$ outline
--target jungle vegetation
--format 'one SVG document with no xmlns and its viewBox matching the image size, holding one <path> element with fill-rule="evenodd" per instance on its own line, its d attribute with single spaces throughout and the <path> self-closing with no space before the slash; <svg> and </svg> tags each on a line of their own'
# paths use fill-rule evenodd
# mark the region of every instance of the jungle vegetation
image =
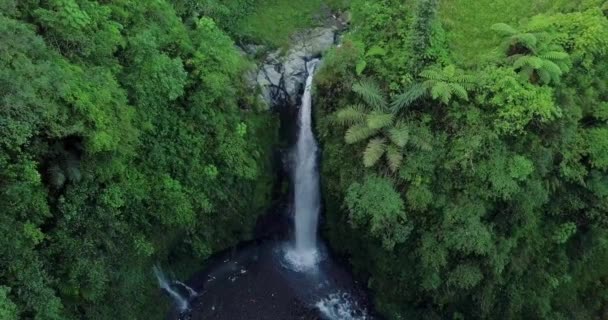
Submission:
<svg viewBox="0 0 608 320">
<path fill-rule="evenodd" d="M 330 53 L 317 77 L 316 111 L 317 131 L 324 148 L 322 164 L 326 200 L 325 232 L 334 248 L 349 257 L 355 269 L 373 291 L 379 310 L 389 319 L 604 319 L 608 313 L 608 156 L 608 4 L 604 1 L 513 1 L 363 0 L 352 2 L 352 26 L 341 47 Z"/>
<path fill-rule="evenodd" d="M 388 319 L 606 319 L 608 310 L 608 4 L 605 0 L 163 0 L 147 1 L 117 0 L 0 0 L 0 319 L 161 319 L 169 306 L 155 288 L 150 266 L 170 262 L 175 271 L 186 279 L 209 255 L 251 237 L 256 218 L 270 205 L 273 180 L 271 153 L 278 140 L 278 118 L 261 103 L 242 75 L 253 67 L 237 50 L 236 44 L 255 43 L 274 48 L 287 46 L 290 35 L 298 29 L 317 26 L 323 10 L 349 11 L 353 20 L 339 47 L 327 54 L 314 82 L 316 133 L 323 148 L 321 164 L 325 203 L 323 234 L 338 253 L 345 256 L 373 294 L 377 310 Z"/>
</svg>

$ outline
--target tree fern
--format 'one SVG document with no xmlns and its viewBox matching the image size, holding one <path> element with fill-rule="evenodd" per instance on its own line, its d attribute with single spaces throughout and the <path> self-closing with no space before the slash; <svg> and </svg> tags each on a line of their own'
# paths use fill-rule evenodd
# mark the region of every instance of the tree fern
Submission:
<svg viewBox="0 0 608 320">
<path fill-rule="evenodd" d="M 372 129 L 364 125 L 356 125 L 349 127 L 345 134 L 345 142 L 348 144 L 352 144 L 360 142 L 366 139 L 375 135 L 379 131 L 376 129 Z"/>
<path fill-rule="evenodd" d="M 386 99 L 382 93 L 380 88 L 376 82 L 368 79 L 364 79 L 353 85 L 352 90 L 360 96 L 368 105 L 374 109 L 378 110 L 382 110 L 386 109 L 387 105 Z"/>
<path fill-rule="evenodd" d="M 363 157 L 363 162 L 366 167 L 371 167 L 375 165 L 378 161 L 384 154 L 386 150 L 386 146 L 385 144 L 386 140 L 383 138 L 373 138 L 368 144 L 364 152 Z"/>
<path fill-rule="evenodd" d="M 520 77 L 525 81 L 538 82 L 542 84 L 547 84 L 553 82 L 558 82 L 561 75 L 569 70 L 570 64 L 570 59 L 568 55 L 561 46 L 553 43 L 553 36 L 547 32 L 527 33 L 519 32 L 516 29 L 504 24 L 496 24 L 491 28 L 506 37 L 504 41 L 506 44 L 507 62 L 511 63 L 514 69 L 519 72 Z"/>
</svg>

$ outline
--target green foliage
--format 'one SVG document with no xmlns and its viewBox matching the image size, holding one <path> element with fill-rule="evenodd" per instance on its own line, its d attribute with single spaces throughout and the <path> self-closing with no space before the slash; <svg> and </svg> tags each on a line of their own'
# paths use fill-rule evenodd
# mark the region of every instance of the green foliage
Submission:
<svg viewBox="0 0 608 320">
<path fill-rule="evenodd" d="M 17 306 L 11 301 L 7 295 L 11 289 L 3 286 L 0 289 L 0 318 L 8 320 L 18 320 Z"/>
<path fill-rule="evenodd" d="M 276 120 L 272 114 L 258 112 L 248 103 L 257 101 L 241 78 L 248 64 L 239 54 L 231 38 L 208 17 L 198 18 L 199 6 L 188 1 L 150 1 L 146 2 L 70 0 L 29 1 L 0 1 L 0 155 L 0 308 L 0 319 L 155 319 L 164 314 L 168 306 L 159 302 L 150 268 L 156 262 L 172 261 L 177 269 L 250 236 L 257 216 L 269 201 L 272 176 L 269 163 L 272 146 L 276 139 Z"/>
<path fill-rule="evenodd" d="M 464 101 L 468 101 L 468 91 L 474 89 L 475 85 L 475 78 L 465 74 L 462 70 L 458 69 L 453 65 L 449 65 L 444 68 L 436 66 L 432 66 L 422 71 L 420 75 L 422 81 L 409 86 L 404 92 L 396 96 L 391 106 L 394 112 L 398 113 L 412 104 L 417 100 L 425 96 L 429 96 L 434 100 L 438 100 L 444 104 L 448 104 L 454 95 Z"/>
<path fill-rule="evenodd" d="M 608 303 L 607 262 L 608 192 L 606 99 L 608 92 L 605 79 L 608 72 L 608 19 L 601 7 L 604 1 L 445 1 L 438 4 L 442 27 L 419 18 L 431 1 L 410 2 L 361 0 L 353 3 L 353 31 L 345 37 L 359 41 L 355 50 L 336 50 L 319 72 L 322 81 L 317 82 L 317 130 L 324 149 L 322 165 L 327 211 L 327 235 L 335 249 L 349 257 L 356 272 L 368 282 L 381 313 L 389 319 L 505 319 L 592 319 L 604 317 Z M 370 227 L 374 217 L 383 217 L 389 213 L 403 212 L 408 222 L 381 229 L 388 237 L 401 232 L 406 224 L 412 227 L 405 241 L 387 242 Z M 360 74 L 366 79 L 374 79 L 389 108 L 360 88 L 353 95 L 348 86 L 361 81 Z M 386 50 L 382 59 L 369 58 L 362 73 L 356 69 L 365 49 L 377 46 Z M 400 33 L 417 25 L 421 32 Z M 422 58 L 409 60 L 416 53 Z M 357 160 L 364 154 L 364 165 Z M 449 47 L 442 46 L 447 36 Z M 336 124 L 347 129 L 337 131 Z"/>
<path fill-rule="evenodd" d="M 345 203 L 349 211 L 351 223 L 358 228 L 369 228 L 370 233 L 374 236 L 381 239 L 384 249 L 391 250 L 396 244 L 405 242 L 412 229 L 412 227 L 408 221 L 404 211 L 404 205 L 399 195 L 394 189 L 389 180 L 378 176 L 369 176 L 364 179 L 364 183 L 354 183 L 348 188 L 345 199 Z"/>
<path fill-rule="evenodd" d="M 547 84 L 553 82 L 559 82 L 560 77 L 570 69 L 570 56 L 564 51 L 562 47 L 553 43 L 553 38 L 547 32 L 531 33 L 521 33 L 512 27 L 504 24 L 493 25 L 492 29 L 505 35 L 504 46 L 507 53 L 507 60 L 520 75 L 525 80 L 529 80 L 534 83 Z"/>
</svg>

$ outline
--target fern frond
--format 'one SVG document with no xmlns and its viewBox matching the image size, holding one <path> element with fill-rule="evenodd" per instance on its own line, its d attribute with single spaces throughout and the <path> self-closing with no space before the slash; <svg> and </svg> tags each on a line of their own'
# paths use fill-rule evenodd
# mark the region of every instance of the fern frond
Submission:
<svg viewBox="0 0 608 320">
<path fill-rule="evenodd" d="M 530 67 L 525 67 L 520 70 L 518 74 L 521 80 L 521 81 L 525 82 L 530 81 L 530 79 L 532 76 L 534 72 L 534 69 Z"/>
<path fill-rule="evenodd" d="M 547 70 L 552 76 L 556 76 L 558 77 L 562 75 L 563 73 L 562 69 L 555 63 L 549 60 L 544 60 L 542 65 L 542 69 Z"/>
<path fill-rule="evenodd" d="M 371 47 L 367 52 L 366 55 L 367 57 L 374 56 L 382 56 L 386 55 L 386 50 L 381 47 L 376 45 L 376 46 Z"/>
<path fill-rule="evenodd" d="M 538 56 L 541 58 L 547 60 L 557 61 L 568 60 L 570 56 L 565 52 L 561 51 L 551 51 L 547 52 L 544 52 Z"/>
<path fill-rule="evenodd" d="M 544 84 L 547 84 L 551 82 L 553 78 L 550 72 L 545 69 L 540 69 L 536 71 L 540 79 L 540 82 Z"/>
<path fill-rule="evenodd" d="M 398 125 L 388 131 L 388 136 L 391 142 L 395 145 L 401 148 L 405 147 L 409 140 L 409 128 L 404 124 L 398 124 Z"/>
<path fill-rule="evenodd" d="M 453 93 L 459 98 L 463 100 L 468 101 L 468 93 L 466 89 L 462 85 L 455 83 L 451 84 L 450 84 Z"/>
<path fill-rule="evenodd" d="M 515 42 L 520 44 L 524 46 L 530 50 L 535 51 L 538 41 L 537 37 L 533 34 L 529 33 L 520 33 L 522 34 L 517 34 L 512 37 L 511 39 Z"/>
<path fill-rule="evenodd" d="M 360 142 L 376 134 L 379 131 L 376 129 L 372 129 L 364 125 L 354 125 L 347 130 L 345 134 L 345 142 L 348 144 L 352 144 Z"/>
<path fill-rule="evenodd" d="M 339 110 L 335 113 L 333 118 L 333 122 L 339 125 L 345 126 L 346 125 L 352 125 L 364 121 L 366 116 L 365 111 L 365 107 L 359 103 L 354 105 L 348 106 Z"/>
<path fill-rule="evenodd" d="M 366 167 L 370 167 L 374 166 L 383 155 L 386 150 L 385 139 L 381 138 L 375 138 L 370 141 L 367 146 L 363 154 L 363 162 Z"/>
<path fill-rule="evenodd" d="M 367 126 L 372 129 L 381 129 L 389 126 L 393 123 L 394 117 L 394 115 L 390 113 L 381 113 L 375 112 L 367 116 Z"/>
<path fill-rule="evenodd" d="M 353 85 L 352 90 L 356 93 L 371 107 L 377 110 L 382 110 L 386 109 L 387 103 L 385 98 L 379 86 L 375 81 L 368 79 L 363 79 Z"/>
<path fill-rule="evenodd" d="M 440 82 L 433 86 L 431 90 L 431 94 L 432 98 L 436 100 L 438 99 L 445 104 L 447 104 L 451 98 L 452 96 L 453 90 L 451 86 L 447 83 L 443 82 Z"/>
<path fill-rule="evenodd" d="M 528 66 L 534 69 L 538 69 L 542 67 L 543 65 L 543 60 L 540 58 L 534 56 L 528 55 L 524 55 L 517 59 L 513 64 L 513 68 L 515 69 L 519 69 L 525 66 Z"/>
<path fill-rule="evenodd" d="M 402 151 L 394 146 L 390 145 L 389 147 L 388 145 L 386 152 L 386 156 L 389 166 L 389 167 L 392 172 L 396 172 L 399 168 L 401 165 L 403 160 L 403 156 Z"/>
<path fill-rule="evenodd" d="M 419 75 L 423 78 L 430 80 L 441 81 L 445 79 L 445 77 L 441 70 L 435 67 L 430 67 L 430 68 L 423 70 Z"/>
<path fill-rule="evenodd" d="M 498 23 L 491 26 L 491 30 L 492 30 L 499 33 L 503 35 L 512 35 L 517 34 L 517 30 L 511 26 L 505 23 Z"/>
<path fill-rule="evenodd" d="M 411 105 L 415 101 L 419 99 L 424 96 L 427 92 L 422 83 L 417 83 L 412 85 L 408 88 L 403 93 L 396 96 L 391 104 L 391 108 L 394 113 L 398 113 L 403 109 Z"/>
</svg>

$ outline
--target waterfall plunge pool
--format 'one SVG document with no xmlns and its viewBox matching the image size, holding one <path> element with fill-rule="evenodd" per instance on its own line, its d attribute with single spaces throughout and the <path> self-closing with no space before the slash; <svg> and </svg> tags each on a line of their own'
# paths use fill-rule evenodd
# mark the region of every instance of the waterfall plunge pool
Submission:
<svg viewBox="0 0 608 320">
<path fill-rule="evenodd" d="M 186 287 L 195 292 L 187 302 L 187 309 L 183 303 L 184 299 L 169 286 L 163 287 L 179 305 L 170 317 L 171 319 L 218 320 L 291 320 L 302 319 L 357 320 L 378 319 L 371 314 L 371 306 L 366 292 L 352 277 L 349 271 L 334 261 L 326 246 L 318 238 L 317 231 L 321 202 L 317 156 L 318 150 L 317 143 L 312 131 L 312 84 L 314 69 L 320 60 L 313 60 L 306 63 L 308 74 L 299 114 L 297 140 L 293 151 L 292 176 L 294 193 L 293 202 L 293 230 L 288 241 L 281 239 L 255 241 L 240 245 L 232 250 L 215 255 L 208 261 L 207 268 L 192 279 Z"/>
</svg>

